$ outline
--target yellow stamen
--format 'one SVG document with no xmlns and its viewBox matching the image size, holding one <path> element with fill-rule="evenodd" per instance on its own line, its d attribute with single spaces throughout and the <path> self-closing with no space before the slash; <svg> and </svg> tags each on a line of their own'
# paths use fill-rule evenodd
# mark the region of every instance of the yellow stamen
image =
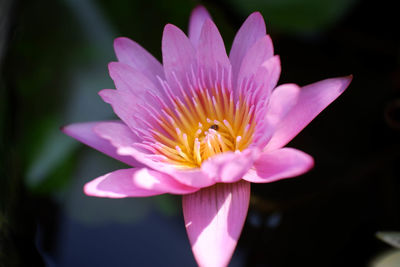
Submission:
<svg viewBox="0 0 400 267">
<path fill-rule="evenodd" d="M 165 157 L 168 162 L 180 168 L 192 168 L 201 166 L 202 162 L 215 155 L 221 153 L 246 149 L 251 143 L 255 129 L 254 108 L 248 105 L 243 97 L 239 97 L 235 104 L 232 93 L 221 86 L 216 87 L 209 90 L 201 88 L 199 90 L 191 89 L 190 94 L 184 93 L 181 99 L 172 99 L 173 109 L 165 106 L 161 107 L 159 117 L 155 119 L 159 130 L 155 129 L 150 130 L 157 143 L 154 144 L 155 151 Z"/>
</svg>

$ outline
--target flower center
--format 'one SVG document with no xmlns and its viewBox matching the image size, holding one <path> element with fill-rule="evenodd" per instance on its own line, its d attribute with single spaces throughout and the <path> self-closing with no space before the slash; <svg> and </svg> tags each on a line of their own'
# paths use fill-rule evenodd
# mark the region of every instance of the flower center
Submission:
<svg viewBox="0 0 400 267">
<path fill-rule="evenodd" d="M 151 132 L 156 143 L 152 145 L 156 153 L 165 156 L 166 160 L 177 167 L 188 168 L 200 167 L 202 162 L 217 154 L 229 151 L 241 151 L 247 147 L 251 142 L 255 127 L 254 118 L 254 106 L 247 105 L 245 100 L 241 97 L 234 103 L 232 92 L 221 86 L 216 86 L 215 88 L 209 89 L 193 89 L 189 92 L 183 92 L 181 97 L 174 97 L 170 94 L 169 99 L 173 104 L 174 108 L 162 105 L 160 114 L 156 120 L 158 127 Z"/>
</svg>

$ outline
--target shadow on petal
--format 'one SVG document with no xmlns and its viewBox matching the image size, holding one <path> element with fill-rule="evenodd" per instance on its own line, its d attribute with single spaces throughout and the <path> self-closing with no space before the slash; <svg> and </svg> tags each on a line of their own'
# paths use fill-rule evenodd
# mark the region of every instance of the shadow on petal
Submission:
<svg viewBox="0 0 400 267">
<path fill-rule="evenodd" d="M 201 190 L 193 194 L 183 196 L 183 209 L 186 228 L 195 258 L 200 266 L 226 266 L 230 261 L 238 240 L 246 217 L 249 203 L 250 193 L 250 183 L 243 181 L 236 182 L 238 183 L 218 184 Z"/>
</svg>

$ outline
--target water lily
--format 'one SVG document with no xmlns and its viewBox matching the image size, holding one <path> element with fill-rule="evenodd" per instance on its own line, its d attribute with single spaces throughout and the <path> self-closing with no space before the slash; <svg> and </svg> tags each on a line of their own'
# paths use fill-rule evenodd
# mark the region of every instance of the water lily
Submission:
<svg viewBox="0 0 400 267">
<path fill-rule="evenodd" d="M 109 71 L 117 89 L 106 89 L 99 92 L 103 100 L 110 105 L 121 120 L 72 124 L 63 128 L 64 133 L 132 167 L 111 172 L 86 184 L 84 190 L 87 195 L 113 198 L 153 196 L 166 193 L 182 195 L 184 220 L 194 255 L 198 264 L 202 266 L 227 266 L 238 241 L 247 213 L 250 195 L 250 183 L 266 183 L 300 175 L 312 168 L 314 158 L 296 149 L 283 147 L 292 139 L 316 116 L 345 90 L 351 80 L 351 76 L 323 80 L 300 88 L 294 84 L 277 85 L 281 70 L 280 59 L 274 53 L 271 38 L 267 35 L 264 21 L 260 13 L 256 12 L 250 15 L 235 36 L 231 50 L 228 57 L 220 34 L 205 7 L 197 7 L 191 14 L 188 37 L 176 26 L 169 24 L 165 26 L 162 41 L 162 55 L 163 65 L 143 48 L 128 38 L 119 38 L 115 40 L 114 46 L 118 62 L 109 63 Z"/>
</svg>

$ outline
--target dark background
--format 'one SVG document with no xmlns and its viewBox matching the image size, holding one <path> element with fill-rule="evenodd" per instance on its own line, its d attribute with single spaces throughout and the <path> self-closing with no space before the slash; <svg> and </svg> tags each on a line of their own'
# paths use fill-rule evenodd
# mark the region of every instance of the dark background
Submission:
<svg viewBox="0 0 400 267">
<path fill-rule="evenodd" d="M 58 129 L 61 125 L 81 121 L 113 119 L 110 107 L 101 101 L 97 94 L 100 89 L 114 87 L 107 73 L 107 63 L 115 59 L 112 46 L 113 39 L 124 35 L 136 41 L 161 60 L 161 34 L 165 23 L 172 23 L 185 30 L 191 10 L 200 3 L 210 11 L 229 49 L 235 33 L 248 15 L 255 10 L 262 12 L 282 63 L 281 83 L 292 82 L 303 85 L 326 78 L 354 74 L 354 79 L 347 91 L 321 114 L 289 144 L 314 156 L 316 164 L 312 171 L 300 177 L 268 184 L 253 184 L 249 214 L 231 266 L 366 266 L 391 247 L 376 238 L 376 231 L 400 231 L 400 76 L 399 15 L 394 1 L 330 0 L 223 0 L 202 2 L 178 0 L 117 1 L 95 0 L 14 1 L 0 0 L 0 7 L 0 256 L 0 266 L 195 266 L 184 227 L 179 196 L 162 196 L 150 198 L 112 200 L 86 197 L 81 189 L 85 182 L 124 165 L 61 134 Z"/>
</svg>

